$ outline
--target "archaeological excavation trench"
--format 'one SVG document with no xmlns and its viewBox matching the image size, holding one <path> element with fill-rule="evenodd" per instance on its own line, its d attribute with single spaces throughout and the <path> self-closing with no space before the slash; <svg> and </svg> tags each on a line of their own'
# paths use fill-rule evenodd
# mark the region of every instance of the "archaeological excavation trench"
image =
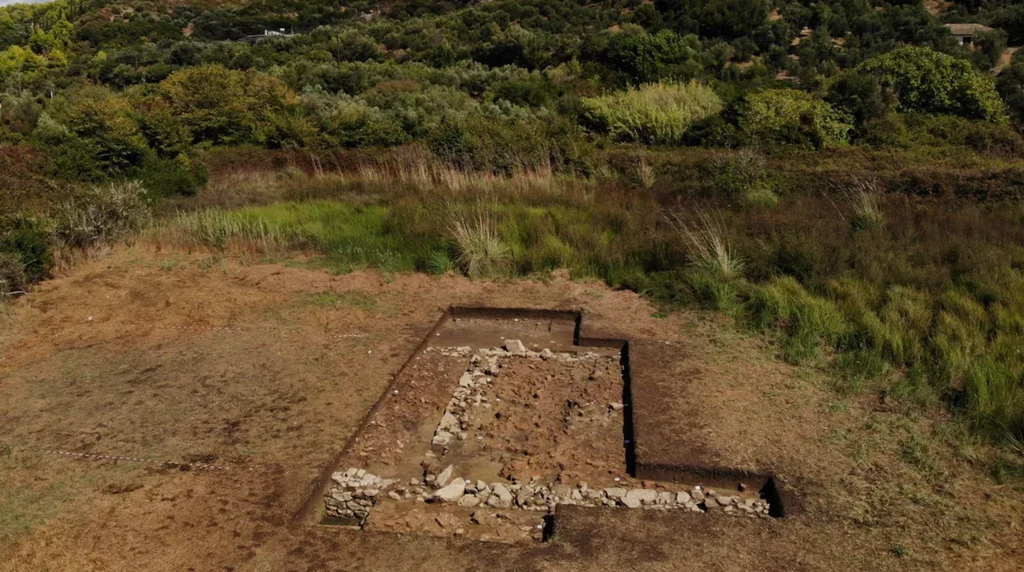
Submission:
<svg viewBox="0 0 1024 572">
<path fill-rule="evenodd" d="M 721 468 L 661 463 L 637 457 L 637 420 L 647 407 L 659 407 L 655 397 L 636 403 L 637 389 L 627 340 L 582 337 L 580 312 L 481 308 L 449 308 L 401 370 L 325 476 L 320 493 L 308 504 L 322 516 L 321 523 L 355 526 L 370 530 L 458 536 L 487 541 L 516 542 L 547 539 L 555 528 L 558 506 L 568 505 L 623 510 L 715 512 L 749 518 L 784 516 L 784 500 L 771 477 Z"/>
</svg>

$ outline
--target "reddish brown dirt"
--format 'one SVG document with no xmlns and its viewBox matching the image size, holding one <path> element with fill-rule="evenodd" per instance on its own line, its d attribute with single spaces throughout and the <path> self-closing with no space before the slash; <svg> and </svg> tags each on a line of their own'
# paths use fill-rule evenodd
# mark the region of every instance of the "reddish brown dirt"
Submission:
<svg viewBox="0 0 1024 572">
<path fill-rule="evenodd" d="M 489 407 L 471 407 L 469 436 L 466 440 L 454 442 L 447 454 L 441 457 L 442 463 L 453 463 L 465 472 L 465 477 L 493 482 L 500 478 L 523 482 L 535 479 L 543 483 L 561 482 L 567 484 L 586 482 L 596 486 L 614 486 L 614 478 L 627 478 L 623 437 L 623 411 L 610 409 L 609 404 L 622 402 L 622 382 L 617 361 L 611 357 L 578 363 L 510 358 L 502 360 L 501 372 L 485 393 L 490 399 Z"/>
<path fill-rule="evenodd" d="M 736 334 L 732 326 L 684 312 L 662 319 L 637 295 L 567 280 L 476 282 L 454 277 L 387 276 L 367 272 L 334 277 L 323 271 L 148 249 L 139 246 L 81 265 L 68 275 L 45 283 L 0 318 L 0 441 L 12 451 L 0 455 L 0 570 L 474 570 L 788 570 L 1022 569 L 1023 490 L 990 479 L 991 449 L 956 437 L 955 428 L 940 413 L 917 414 L 871 395 L 846 400 L 829 393 L 822 373 L 779 363 L 763 341 Z M 698 426 L 705 452 L 725 465 L 769 467 L 802 483 L 808 509 L 800 517 L 775 521 L 641 511 L 568 511 L 551 546 L 512 546 L 291 524 L 290 518 L 312 491 L 310 486 L 442 312 L 449 304 L 583 309 L 592 332 L 612 332 L 632 340 L 673 341 L 687 359 L 676 366 L 679 384 L 664 383 L 665 434 Z M 205 459 L 233 467 L 226 472 L 180 472 L 138 463 L 75 459 L 31 451 L 34 446 L 172 460 Z"/>
<path fill-rule="evenodd" d="M 573 351 L 577 349 L 573 344 L 575 325 L 573 321 L 567 320 L 537 319 L 491 319 L 475 317 L 456 317 L 446 323 L 429 341 L 431 347 L 452 347 L 467 346 L 475 349 L 502 347 L 507 339 L 518 339 L 529 349 L 537 351 L 546 348 L 556 351 Z"/>
<path fill-rule="evenodd" d="M 470 408 L 470 426 L 467 439 L 454 441 L 447 447 L 431 446 L 431 440 L 443 412 L 470 361 L 429 352 L 417 357 L 374 417 L 372 424 L 360 436 L 352 452 L 341 461 L 341 468 L 357 467 L 384 477 L 401 479 L 422 478 L 424 454 L 433 448 L 442 464 L 455 464 L 461 477 L 489 482 L 508 479 L 525 482 L 535 477 L 544 482 L 587 480 L 613 487 L 613 477 L 626 477 L 623 438 L 623 411 L 610 409 L 609 404 L 621 402 L 622 384 L 617 362 L 609 357 L 578 364 L 502 357 L 500 373 L 483 394 L 489 402 Z"/>
</svg>

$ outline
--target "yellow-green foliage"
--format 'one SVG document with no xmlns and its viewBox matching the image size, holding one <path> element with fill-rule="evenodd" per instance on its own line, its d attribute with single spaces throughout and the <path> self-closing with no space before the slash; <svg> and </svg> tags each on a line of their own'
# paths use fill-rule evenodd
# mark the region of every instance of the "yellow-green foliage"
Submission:
<svg viewBox="0 0 1024 572">
<path fill-rule="evenodd" d="M 684 133 L 692 123 L 718 113 L 722 108 L 721 99 L 708 87 L 695 81 L 686 84 L 668 83 L 645 84 L 628 90 L 597 97 L 583 99 L 587 120 L 598 129 L 608 132 L 615 140 L 641 142 L 651 144 L 681 144 Z"/>
<path fill-rule="evenodd" d="M 742 109 L 740 124 L 744 131 L 758 142 L 792 144 L 818 148 L 836 147 L 847 142 L 849 133 L 852 128 L 849 118 L 832 108 L 830 104 L 806 92 L 789 89 L 767 89 L 748 96 Z"/>
</svg>

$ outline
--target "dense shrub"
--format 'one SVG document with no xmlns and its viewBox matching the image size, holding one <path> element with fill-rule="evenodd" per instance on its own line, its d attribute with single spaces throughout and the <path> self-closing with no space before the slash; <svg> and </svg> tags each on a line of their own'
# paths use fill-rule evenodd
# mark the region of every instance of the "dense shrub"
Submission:
<svg viewBox="0 0 1024 572">
<path fill-rule="evenodd" d="M 700 45 L 695 35 L 684 38 L 669 30 L 662 30 L 655 34 L 649 34 L 641 30 L 635 33 L 622 33 L 615 36 L 610 40 L 606 56 L 612 69 L 622 72 L 632 83 L 656 82 L 664 78 L 681 75 L 679 65 L 697 56 Z"/>
<path fill-rule="evenodd" d="M 186 155 L 182 154 L 174 158 L 164 159 L 152 155 L 133 173 L 153 197 L 168 197 L 176 195 L 191 196 L 196 194 L 207 182 L 207 169 L 201 160 L 191 158 Z"/>
<path fill-rule="evenodd" d="M 234 71 L 218 65 L 209 65 L 179 70 L 158 85 L 159 93 L 168 103 L 172 112 L 182 121 L 192 134 L 194 142 L 206 142 L 218 144 L 264 143 L 273 135 L 275 117 L 298 104 L 297 95 L 278 79 L 263 73 Z"/>
<path fill-rule="evenodd" d="M 616 141 L 633 141 L 651 144 L 681 144 L 686 131 L 694 122 L 718 113 L 722 107 L 722 102 L 713 90 L 698 82 L 691 82 L 687 84 L 647 84 L 624 91 L 583 100 L 586 121 L 594 128 L 607 133 Z"/>
<path fill-rule="evenodd" d="M 948 113 L 972 119 L 982 119 L 996 122 L 1005 120 L 1002 103 L 991 78 L 981 75 L 968 61 L 960 60 L 927 48 L 903 47 L 867 60 L 858 67 L 858 71 L 874 76 L 884 89 L 892 89 L 896 96 L 898 108 L 903 111 L 916 111 L 930 113 Z"/>
<path fill-rule="evenodd" d="M 23 276 L 26 281 L 37 281 L 45 277 L 52 268 L 54 261 L 51 249 L 52 234 L 50 221 L 41 217 L 16 214 L 0 218 L 0 253 L 6 254 L 9 260 L 16 260 L 22 269 L 19 275 L 10 270 L 10 276 Z"/>
<path fill-rule="evenodd" d="M 0 251 L 0 303 L 4 302 L 5 298 L 14 292 L 23 291 L 26 286 L 27 280 L 22 260 L 20 256 L 12 252 L 4 252 Z"/>
<path fill-rule="evenodd" d="M 822 148 L 833 147 L 846 143 L 852 126 L 843 114 L 834 110 L 828 103 L 808 93 L 789 89 L 771 89 L 757 92 L 748 96 L 741 108 L 740 126 L 751 139 L 766 143 L 780 143 Z"/>
<path fill-rule="evenodd" d="M 89 155 L 91 161 L 84 162 L 95 164 L 84 167 L 85 173 L 93 167 L 106 174 L 124 174 L 140 163 L 148 151 L 148 146 L 132 114 L 132 109 L 127 100 L 105 88 L 91 86 L 71 92 L 65 101 L 55 104 L 56 120 L 61 122 L 74 142 L 65 140 L 71 148 L 76 148 Z M 84 176 L 86 180 L 94 177 Z"/>
</svg>

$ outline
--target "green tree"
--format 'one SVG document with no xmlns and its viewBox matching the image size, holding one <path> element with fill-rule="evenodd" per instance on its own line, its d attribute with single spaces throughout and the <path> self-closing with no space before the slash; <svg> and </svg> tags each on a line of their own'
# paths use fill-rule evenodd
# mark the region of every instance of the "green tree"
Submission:
<svg viewBox="0 0 1024 572">
<path fill-rule="evenodd" d="M 848 117 L 832 108 L 828 103 L 806 92 L 790 89 L 769 89 L 750 94 L 741 106 L 739 124 L 751 139 L 766 143 L 794 144 L 819 148 L 835 147 L 846 143 L 852 126 Z"/>
<path fill-rule="evenodd" d="M 230 70 L 220 65 L 207 65 L 178 71 L 159 84 L 159 92 L 192 134 L 196 143 L 204 142 L 218 144 L 265 143 L 274 130 L 275 116 L 294 108 L 298 102 L 297 95 L 278 78 L 259 72 Z"/>
<path fill-rule="evenodd" d="M 149 149 L 138 125 L 132 117 L 132 109 L 127 100 L 104 87 L 88 86 L 69 93 L 57 117 L 82 144 L 89 152 L 101 170 L 109 174 L 124 174 L 139 164 Z"/>
<path fill-rule="evenodd" d="M 927 48 L 903 47 L 865 61 L 858 67 L 859 71 L 874 76 L 883 88 L 894 92 L 897 99 L 897 108 L 902 111 L 913 111 L 929 113 L 947 113 L 971 119 L 981 119 L 997 122 L 1006 120 L 1003 105 L 992 79 L 979 73 L 968 61 L 960 60 Z"/>
<path fill-rule="evenodd" d="M 646 83 L 656 81 L 668 74 L 668 66 L 680 63 L 696 53 L 684 39 L 670 30 L 663 30 L 653 35 L 644 32 L 636 33 L 621 33 L 614 36 L 609 43 L 607 57 L 611 67 L 626 74 L 632 82 Z"/>
</svg>

